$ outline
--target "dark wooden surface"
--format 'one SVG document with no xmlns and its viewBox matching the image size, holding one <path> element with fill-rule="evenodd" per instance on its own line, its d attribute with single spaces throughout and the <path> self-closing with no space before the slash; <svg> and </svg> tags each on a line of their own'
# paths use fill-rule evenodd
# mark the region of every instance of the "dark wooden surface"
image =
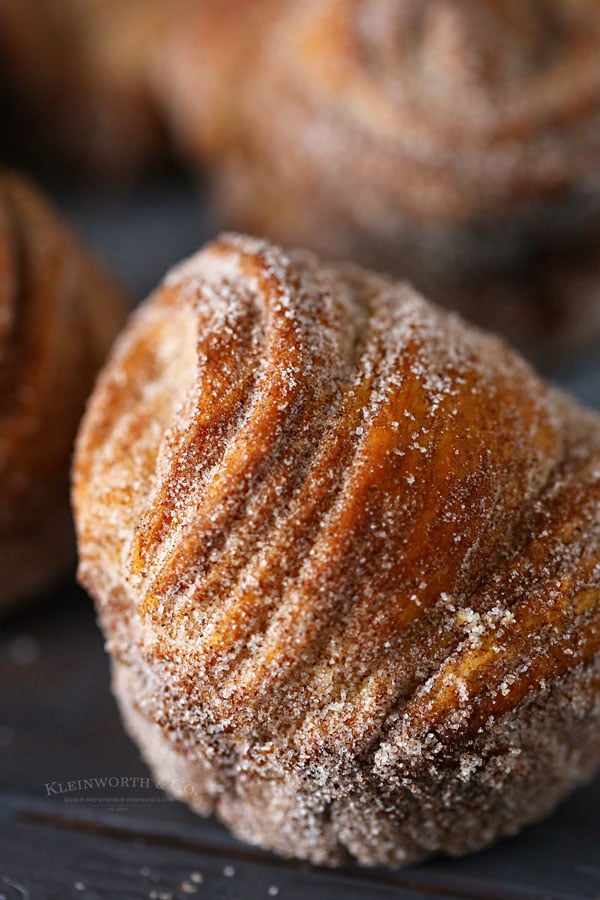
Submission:
<svg viewBox="0 0 600 900">
<path fill-rule="evenodd" d="M 199 819 L 183 806 L 167 799 L 153 783 L 131 779 L 148 779 L 148 773 L 122 729 L 109 687 L 108 665 L 89 599 L 71 583 L 22 614 L 0 626 L 0 900 L 79 898 L 151 898 L 169 900 L 186 897 L 299 900 L 385 898 L 408 900 L 428 898 L 600 898 L 600 779 L 570 798 L 550 819 L 491 849 L 462 860 L 441 860 L 399 872 L 354 869 L 329 871 L 279 859 L 235 841 L 216 821 Z M 193 250 L 209 233 L 188 185 L 179 184 L 133 197 L 80 198 L 62 190 L 55 192 L 58 200 L 105 259 L 120 271 L 133 293 L 140 297 L 154 284 L 167 265 Z M 596 361 L 563 371 L 558 378 L 588 402 L 599 406 L 600 353 Z M 119 787 L 69 784 L 80 779 L 118 779 Z"/>
</svg>

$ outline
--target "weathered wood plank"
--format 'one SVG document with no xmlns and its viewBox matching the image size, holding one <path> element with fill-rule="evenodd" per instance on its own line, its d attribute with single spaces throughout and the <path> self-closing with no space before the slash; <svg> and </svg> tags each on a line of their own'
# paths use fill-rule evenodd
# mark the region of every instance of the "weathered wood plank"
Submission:
<svg viewBox="0 0 600 900">
<path fill-rule="evenodd" d="M 397 873 L 364 869 L 324 870 L 293 861 L 273 859 L 269 854 L 222 839 L 218 829 L 181 827 L 158 828 L 143 821 L 122 819 L 103 813 L 92 815 L 66 815 L 51 804 L 48 808 L 19 798 L 0 801 L 0 893 L 12 900 L 10 889 L 23 891 L 25 897 L 86 897 L 90 898 L 129 897 L 168 900 L 191 895 L 250 899 L 266 897 L 304 898 L 311 895 L 321 898 L 374 898 L 394 897 L 403 900 L 458 898 L 539 900 L 543 897 L 572 898 L 572 893 L 541 891 L 503 884 L 492 885 L 487 879 L 467 878 L 457 873 L 451 877 L 431 866 Z"/>
</svg>

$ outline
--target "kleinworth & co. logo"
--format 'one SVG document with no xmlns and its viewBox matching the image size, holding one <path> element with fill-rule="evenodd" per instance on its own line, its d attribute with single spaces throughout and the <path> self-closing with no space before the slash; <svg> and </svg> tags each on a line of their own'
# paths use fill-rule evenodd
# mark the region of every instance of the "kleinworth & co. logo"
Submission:
<svg viewBox="0 0 600 900">
<path fill-rule="evenodd" d="M 195 792 L 194 786 L 183 782 L 172 782 L 166 783 L 153 781 L 150 777 L 105 775 L 61 781 L 62 780 L 44 782 L 44 793 L 47 798 L 61 798 L 64 803 L 103 807 L 112 811 L 124 811 L 132 807 L 149 806 L 172 802 L 171 794 L 188 799 L 192 798 Z"/>
</svg>

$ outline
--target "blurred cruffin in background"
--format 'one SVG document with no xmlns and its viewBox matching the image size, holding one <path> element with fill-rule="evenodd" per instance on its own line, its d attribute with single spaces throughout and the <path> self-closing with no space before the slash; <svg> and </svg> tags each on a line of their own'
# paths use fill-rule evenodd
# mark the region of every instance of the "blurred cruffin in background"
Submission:
<svg viewBox="0 0 600 900">
<path fill-rule="evenodd" d="M 595 0 L 219 0 L 5 0 L 0 5 L 0 68 L 4 93 L 14 115 L 4 134 L 18 134 L 19 153 L 68 162 L 70 173 L 86 171 L 121 184 L 148 172 L 174 152 L 208 178 L 216 224 L 265 235 L 287 245 L 306 246 L 331 257 L 350 259 L 410 280 L 433 300 L 458 310 L 477 323 L 502 331 L 519 347 L 543 363 L 600 337 L 600 5 Z"/>
<path fill-rule="evenodd" d="M 54 157 L 66 165 L 98 176 L 129 180 L 155 167 L 164 157 L 166 146 L 163 128 L 149 85 L 148 75 L 155 47 L 171 21 L 189 4 L 189 0 L 18 0 L 3 0 L 0 4 L 0 76 L 3 82 L 3 102 L 9 110 L 11 129 L 16 130 L 19 143 L 18 152 L 38 164 L 45 157 Z"/>
<path fill-rule="evenodd" d="M 578 344 L 600 333 L 600 9 L 597 0 L 406 0 L 297 0 L 293 2 L 204 0 L 185 21 L 179 20 L 161 53 L 156 82 L 174 134 L 192 162 L 211 171 L 221 224 L 267 235 L 288 244 L 303 245 L 335 257 L 350 258 L 408 278 L 435 300 L 458 309 L 479 323 L 504 330 L 519 345 L 535 355 Z"/>
<path fill-rule="evenodd" d="M 119 289 L 98 267 L 62 222 L 42 194 L 24 179 L 0 168 L 0 615 L 14 608 L 63 577 L 74 564 L 75 546 L 69 503 L 69 477 L 72 447 L 78 424 L 98 370 L 126 316 L 126 304 Z"/>
</svg>

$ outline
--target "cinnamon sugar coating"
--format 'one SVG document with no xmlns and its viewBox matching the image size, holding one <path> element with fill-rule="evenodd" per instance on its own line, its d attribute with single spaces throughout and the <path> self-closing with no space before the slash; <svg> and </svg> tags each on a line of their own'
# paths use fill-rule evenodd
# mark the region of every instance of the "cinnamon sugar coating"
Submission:
<svg viewBox="0 0 600 900">
<path fill-rule="evenodd" d="M 365 863 L 404 864 L 440 851 L 457 854 L 475 849 L 543 815 L 598 767 L 600 751 L 600 420 L 548 386 L 506 345 L 422 300 L 411 288 L 352 267 L 326 265 L 307 253 L 289 253 L 257 240 L 228 234 L 174 270 L 128 325 L 97 385 L 77 441 L 73 494 L 80 554 L 80 579 L 95 598 L 113 662 L 114 686 L 128 728 L 161 782 L 204 815 L 214 810 L 239 836 L 283 853 L 334 864 L 350 855 Z"/>
<path fill-rule="evenodd" d="M 207 0 L 191 17 L 183 19 L 166 47 L 157 80 L 173 130 L 192 160 L 212 169 L 217 203 L 226 225 L 265 235 L 285 244 L 307 246 L 329 257 L 351 259 L 408 279 L 434 300 L 458 310 L 477 323 L 501 330 L 531 353 L 579 344 L 600 332 L 600 66 L 600 9 L 594 0 L 403 0 L 301 0 L 292 2 Z"/>
<path fill-rule="evenodd" d="M 69 505 L 69 472 L 74 435 L 97 370 L 126 314 L 118 289 L 100 274 L 37 191 L 20 178 L 2 171 L 0 175 L 0 573 L 0 612 L 46 587 L 74 562 L 74 540 Z"/>
</svg>

